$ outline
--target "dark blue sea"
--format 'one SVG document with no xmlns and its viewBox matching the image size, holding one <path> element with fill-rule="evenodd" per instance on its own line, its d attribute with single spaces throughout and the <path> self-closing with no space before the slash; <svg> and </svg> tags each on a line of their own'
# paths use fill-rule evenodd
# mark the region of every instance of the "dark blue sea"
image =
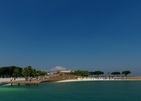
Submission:
<svg viewBox="0 0 141 101">
<path fill-rule="evenodd" d="M 11 85 L 0 85 L 0 101 L 141 101 L 141 81 L 93 81 L 89 82 L 78 82 L 60 83 L 51 82 L 39 84 L 39 86 L 33 86 L 33 85 L 29 87 L 25 85 L 21 85 L 19 88 L 17 85 L 9 86 Z"/>
</svg>

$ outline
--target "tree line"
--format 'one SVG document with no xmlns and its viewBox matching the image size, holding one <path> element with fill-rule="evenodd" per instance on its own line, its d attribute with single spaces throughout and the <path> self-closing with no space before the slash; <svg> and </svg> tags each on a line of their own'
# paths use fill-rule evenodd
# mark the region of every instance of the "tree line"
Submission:
<svg viewBox="0 0 141 101">
<path fill-rule="evenodd" d="M 47 75 L 47 72 L 45 71 L 38 70 L 30 66 L 28 66 L 24 68 L 23 68 L 16 66 L 8 66 L 4 67 L 0 67 L 0 76 L 1 78 L 14 77 L 26 77 L 24 78 L 33 77 L 43 76 Z"/>
<path fill-rule="evenodd" d="M 45 71 L 38 70 L 30 66 L 28 66 L 24 68 L 23 68 L 16 66 L 7 66 L 5 67 L 0 67 L 0 76 L 1 78 L 14 77 L 24 77 L 26 78 L 30 77 L 34 77 L 38 78 L 38 76 L 43 76 L 47 75 L 47 72 Z M 104 75 L 104 72 L 102 71 L 90 71 L 90 72 L 86 70 L 74 70 L 76 71 L 71 71 L 70 73 L 71 75 L 84 76 L 82 77 L 91 76 L 97 76 L 97 77 L 101 75 Z M 107 75 L 109 76 L 113 75 L 114 76 L 118 76 L 122 74 L 125 76 L 129 75 L 130 73 L 131 75 L 131 71 L 129 70 L 124 70 L 126 71 L 118 72 L 120 71 L 110 72 L 112 73 L 108 72 Z"/>
<path fill-rule="evenodd" d="M 69 74 L 80 76 L 90 76 L 88 75 L 93 76 L 94 75 L 98 77 L 98 76 L 103 75 L 104 75 L 104 72 L 102 71 L 90 71 L 90 72 L 86 70 L 78 70 L 74 71 L 70 71 L 72 72 Z M 108 72 L 107 74 L 108 76 L 113 75 L 114 76 L 118 76 L 122 74 L 125 76 L 129 75 L 130 73 L 131 75 L 131 71 L 129 70 L 124 70 L 126 71 L 118 72 L 120 71 L 110 72 L 112 73 Z"/>
</svg>

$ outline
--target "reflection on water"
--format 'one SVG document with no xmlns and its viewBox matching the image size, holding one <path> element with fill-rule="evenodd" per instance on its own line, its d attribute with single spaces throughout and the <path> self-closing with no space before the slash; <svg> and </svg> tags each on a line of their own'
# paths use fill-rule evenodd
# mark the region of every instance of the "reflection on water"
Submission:
<svg viewBox="0 0 141 101">
<path fill-rule="evenodd" d="M 5 85 L 1 85 L 4 86 L 11 86 L 11 84 L 3 84 Z M 12 86 L 15 86 L 17 84 L 12 84 Z"/>
</svg>

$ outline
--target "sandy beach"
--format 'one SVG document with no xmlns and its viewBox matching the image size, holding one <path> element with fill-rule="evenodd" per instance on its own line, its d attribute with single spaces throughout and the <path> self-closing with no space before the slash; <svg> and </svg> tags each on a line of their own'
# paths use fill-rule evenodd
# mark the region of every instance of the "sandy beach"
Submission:
<svg viewBox="0 0 141 101">
<path fill-rule="evenodd" d="M 137 80 L 141 80 L 141 76 L 133 76 L 131 77 L 117 78 L 110 78 L 112 79 L 105 78 L 107 79 L 103 78 L 94 78 L 90 77 L 86 78 L 80 78 L 74 79 L 62 80 L 56 81 L 59 82 L 73 82 L 86 81 L 126 81 Z"/>
<path fill-rule="evenodd" d="M 124 81 L 131 80 L 141 80 L 141 76 L 132 76 L 120 78 L 116 79 L 118 78 L 114 78 L 108 79 L 109 78 L 104 79 L 106 78 L 101 78 L 87 77 L 82 78 L 78 77 L 80 78 L 76 78 L 70 79 L 72 78 L 66 78 L 64 79 L 64 77 L 62 76 L 58 76 L 60 77 L 57 77 L 54 79 L 55 78 L 51 79 L 53 78 L 43 81 L 45 82 L 49 82 L 50 80 L 50 82 L 54 81 L 61 82 L 70 82 L 85 81 L 116 81 L 123 80 L 121 81 L 126 80 Z M 6 82 L 10 82 L 11 78 L 0 78 L 0 84 Z M 24 80 L 25 82 L 25 78 L 16 78 L 16 80 L 14 82 L 18 81 L 22 83 Z M 61 79 L 62 77 L 63 77 L 63 79 Z"/>
<path fill-rule="evenodd" d="M 10 78 L 0 78 L 0 83 L 7 82 L 8 82 L 12 79 Z M 25 80 L 25 78 L 16 78 L 16 82 L 17 81 Z"/>
</svg>

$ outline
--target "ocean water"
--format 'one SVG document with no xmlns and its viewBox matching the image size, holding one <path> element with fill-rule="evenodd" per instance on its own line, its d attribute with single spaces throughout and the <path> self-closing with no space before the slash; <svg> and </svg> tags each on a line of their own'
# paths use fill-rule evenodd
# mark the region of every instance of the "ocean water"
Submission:
<svg viewBox="0 0 141 101">
<path fill-rule="evenodd" d="M 29 87 L 24 85 L 22 85 L 19 87 L 16 85 L 11 86 L 9 85 L 0 85 L 0 101 L 141 101 L 141 81 L 92 81 L 90 82 L 78 82 L 60 83 L 51 82 L 49 83 L 43 83 L 38 85 L 40 86 L 33 86 L 33 85 Z"/>
</svg>

